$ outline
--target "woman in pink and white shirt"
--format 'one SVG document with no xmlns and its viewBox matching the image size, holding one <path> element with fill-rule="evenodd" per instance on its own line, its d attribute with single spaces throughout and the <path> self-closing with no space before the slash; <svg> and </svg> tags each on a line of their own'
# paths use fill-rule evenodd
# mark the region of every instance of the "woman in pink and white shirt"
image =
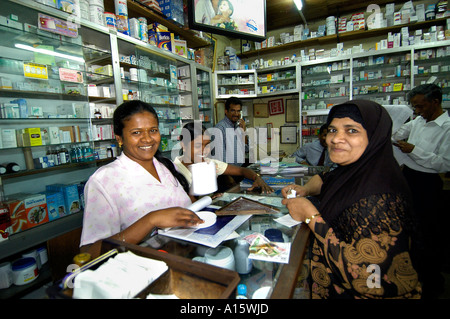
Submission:
<svg viewBox="0 0 450 319">
<path fill-rule="evenodd" d="M 80 247 L 82 251 L 90 251 L 91 245 L 103 239 L 112 238 L 135 244 L 140 242 L 155 228 L 161 228 L 183 226 L 192 226 L 203 222 L 196 214 L 186 208 L 192 203 L 187 191 L 189 186 L 183 176 L 177 172 L 172 162 L 161 155 L 158 149 L 161 139 L 157 114 L 150 105 L 141 101 L 134 100 L 120 104 L 114 113 L 114 131 L 117 140 L 123 152 L 115 161 L 98 169 L 89 179 L 85 187 L 85 207 Z"/>
</svg>

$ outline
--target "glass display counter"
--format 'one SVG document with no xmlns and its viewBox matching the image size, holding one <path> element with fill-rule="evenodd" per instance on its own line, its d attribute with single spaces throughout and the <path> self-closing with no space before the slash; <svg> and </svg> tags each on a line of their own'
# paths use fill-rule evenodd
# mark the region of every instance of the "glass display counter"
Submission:
<svg viewBox="0 0 450 319">
<path fill-rule="evenodd" d="M 234 252 L 240 238 L 255 233 L 265 234 L 266 230 L 271 230 L 275 229 L 281 231 L 283 241 L 290 244 L 289 263 L 282 263 L 256 260 L 252 259 L 252 270 L 246 274 L 240 274 L 240 282 L 247 285 L 247 296 L 250 300 L 253 296 L 261 298 L 261 292 L 266 298 L 281 299 L 288 299 L 293 297 L 298 286 L 298 279 L 303 270 L 303 262 L 307 248 L 310 231 L 306 225 L 302 224 L 291 227 L 286 226 L 274 220 L 289 213 L 284 205 L 268 205 L 280 210 L 277 214 L 253 215 L 234 231 L 235 238 L 223 241 L 220 246 L 230 247 Z M 174 239 L 158 234 L 148 241 L 141 245 L 147 246 L 196 261 L 201 260 L 205 253 L 210 247 L 178 239 Z M 249 192 L 242 188 L 236 186 L 213 201 L 212 206 L 222 207 L 241 196 L 256 199 L 263 203 L 281 203 L 279 191 L 271 194 L 261 194 L 254 192 Z"/>
</svg>

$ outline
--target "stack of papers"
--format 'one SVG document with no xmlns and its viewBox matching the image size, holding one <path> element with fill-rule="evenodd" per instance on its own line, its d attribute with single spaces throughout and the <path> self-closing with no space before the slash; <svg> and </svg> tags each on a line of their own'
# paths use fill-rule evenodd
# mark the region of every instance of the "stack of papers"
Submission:
<svg viewBox="0 0 450 319">
<path fill-rule="evenodd" d="M 134 297 L 151 283 L 162 275 L 168 268 L 165 262 L 160 261 L 135 255 L 131 252 L 119 253 L 115 258 L 110 258 L 95 270 L 86 270 L 75 276 L 73 297 L 80 299 L 129 299 Z"/>
<path fill-rule="evenodd" d="M 260 173 L 263 174 L 273 175 L 274 174 L 279 174 L 283 175 L 296 174 L 303 173 L 303 174 L 308 172 L 308 166 L 303 165 L 296 163 L 278 162 L 280 163 L 269 163 L 265 164 L 261 163 L 260 166 Z"/>
</svg>

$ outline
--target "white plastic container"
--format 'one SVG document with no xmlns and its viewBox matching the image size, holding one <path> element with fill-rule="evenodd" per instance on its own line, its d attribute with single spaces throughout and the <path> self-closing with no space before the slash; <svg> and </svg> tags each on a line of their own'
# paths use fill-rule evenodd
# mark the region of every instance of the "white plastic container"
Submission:
<svg viewBox="0 0 450 319">
<path fill-rule="evenodd" d="M 35 259 L 37 266 L 40 271 L 41 267 L 41 261 L 40 256 L 36 249 L 29 251 L 23 254 L 22 255 L 23 258 L 30 257 Z"/>
<path fill-rule="evenodd" d="M 43 265 L 48 262 L 48 256 L 47 249 L 43 246 L 38 248 L 37 247 L 37 251 L 39 255 L 41 263 L 41 265 Z"/>
<path fill-rule="evenodd" d="M 99 25 L 104 26 L 105 22 L 104 15 L 104 8 L 100 6 L 90 5 L 89 8 L 89 20 L 94 23 Z"/>
<path fill-rule="evenodd" d="M 105 24 L 107 27 L 113 30 L 116 30 L 116 16 L 114 13 L 108 12 L 104 12 Z"/>
<path fill-rule="evenodd" d="M 5 262 L 1 264 L 0 265 L 0 289 L 4 289 L 8 288 L 12 285 L 13 281 L 13 277 L 11 263 L 9 262 Z"/>
<path fill-rule="evenodd" d="M 219 267 L 228 269 L 234 271 L 235 269 L 235 261 L 234 257 L 233 252 L 230 247 L 221 246 L 216 247 L 218 248 L 212 248 L 207 250 L 204 257 L 205 263 Z"/>
<path fill-rule="evenodd" d="M 37 278 L 39 273 L 37 265 L 35 259 L 30 257 L 25 257 L 27 258 L 22 258 L 12 263 L 13 283 L 16 285 L 24 285 L 33 282 Z"/>
</svg>

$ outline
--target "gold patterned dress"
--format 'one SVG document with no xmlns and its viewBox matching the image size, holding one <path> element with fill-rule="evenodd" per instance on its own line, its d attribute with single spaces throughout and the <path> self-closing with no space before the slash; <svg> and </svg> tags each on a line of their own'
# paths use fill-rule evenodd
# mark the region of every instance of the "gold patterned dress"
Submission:
<svg viewBox="0 0 450 319">
<path fill-rule="evenodd" d="M 421 298 L 421 287 L 418 279 L 418 275 L 412 264 L 409 251 L 410 239 L 405 229 L 403 221 L 405 210 L 403 202 L 399 196 L 388 194 L 379 194 L 364 198 L 355 203 L 341 214 L 339 218 L 339 224 L 343 227 L 338 231 L 341 235 L 345 230 L 345 235 L 339 240 L 335 232 L 322 218 L 318 218 L 315 225 L 311 260 L 312 298 Z"/>
</svg>

